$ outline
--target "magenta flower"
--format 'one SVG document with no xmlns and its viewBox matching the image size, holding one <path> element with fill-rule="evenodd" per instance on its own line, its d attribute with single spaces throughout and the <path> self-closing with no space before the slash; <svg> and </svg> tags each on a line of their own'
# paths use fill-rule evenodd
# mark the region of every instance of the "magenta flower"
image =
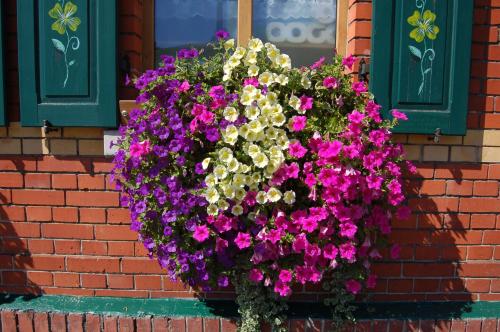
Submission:
<svg viewBox="0 0 500 332">
<path fill-rule="evenodd" d="M 257 87 L 259 86 L 259 82 L 257 77 L 249 77 L 251 78 L 246 78 L 245 77 L 243 86 L 251 85 L 255 87 Z"/>
<path fill-rule="evenodd" d="M 279 280 L 275 283 L 274 291 L 283 297 L 288 296 L 291 294 L 291 289 L 289 285 Z"/>
<path fill-rule="evenodd" d="M 149 139 L 139 143 L 135 143 L 130 146 L 130 156 L 133 157 L 139 158 L 146 154 L 147 154 L 151 151 Z"/>
<path fill-rule="evenodd" d="M 295 116 L 290 120 L 292 120 L 291 127 L 292 131 L 297 132 L 301 131 L 306 127 L 307 121 L 307 117 L 303 116 Z"/>
<path fill-rule="evenodd" d="M 251 281 L 256 283 L 262 281 L 263 279 L 263 274 L 260 269 L 255 268 L 251 270 L 250 269 L 249 278 Z"/>
<path fill-rule="evenodd" d="M 325 61 L 325 57 L 321 57 L 321 58 L 310 66 L 311 71 L 312 70 L 317 69 L 321 67 Z"/>
<path fill-rule="evenodd" d="M 305 96 L 307 95 L 302 95 L 300 98 L 301 106 L 300 104 L 300 109 L 305 111 L 306 110 L 312 109 L 313 105 L 313 98 L 311 97 Z"/>
<path fill-rule="evenodd" d="M 243 249 L 248 248 L 251 244 L 251 236 L 247 233 L 245 233 L 239 232 L 237 236 L 234 241 L 236 245 L 239 249 Z"/>
<path fill-rule="evenodd" d="M 284 283 L 288 283 L 292 281 L 292 272 L 289 270 L 281 270 L 279 274 L 279 280 L 283 282 Z"/>
<path fill-rule="evenodd" d="M 332 259 L 331 260 L 335 259 L 338 254 L 338 249 L 332 244 L 327 244 L 323 249 L 323 256 L 328 259 Z"/>
<path fill-rule="evenodd" d="M 178 89 L 181 92 L 185 92 L 189 90 L 190 86 L 189 82 L 185 80 L 185 81 L 182 82 Z"/>
<path fill-rule="evenodd" d="M 340 257 L 349 261 L 351 261 L 355 259 L 356 251 L 356 247 L 351 243 L 345 243 L 339 246 Z"/>
<path fill-rule="evenodd" d="M 330 77 L 326 77 L 323 81 L 323 86 L 330 89 L 334 89 L 338 87 L 338 82 L 336 78 L 329 76 Z"/>
<path fill-rule="evenodd" d="M 353 279 L 349 279 L 351 280 L 347 280 L 345 283 L 346 290 L 353 294 L 357 294 L 360 292 L 361 288 L 361 283 Z"/>
<path fill-rule="evenodd" d="M 393 111 L 392 109 L 392 113 L 391 111 L 393 117 L 399 120 L 408 120 L 408 118 L 406 114 L 398 111 L 399 110 L 394 109 Z"/>
<path fill-rule="evenodd" d="M 345 67 L 350 69 L 351 71 L 356 59 L 353 55 L 349 55 L 348 57 L 343 58 L 342 63 Z"/>
<path fill-rule="evenodd" d="M 358 124 L 359 124 L 364 120 L 365 116 L 357 110 L 355 110 L 348 115 L 348 119 L 351 123 Z"/>
<path fill-rule="evenodd" d="M 366 84 L 363 82 L 353 82 L 352 84 L 352 88 L 354 92 L 355 92 L 357 96 L 360 96 L 361 93 L 369 91 L 368 90 Z"/>
<path fill-rule="evenodd" d="M 209 231 L 207 226 L 205 225 L 199 225 L 201 226 L 196 226 L 196 227 L 193 233 L 193 238 L 198 242 L 204 242 L 209 236 Z"/>
<path fill-rule="evenodd" d="M 216 32 L 216 35 L 217 39 L 227 39 L 229 37 L 229 33 L 226 31 L 221 29 Z"/>
<path fill-rule="evenodd" d="M 300 144 L 300 141 L 297 141 L 290 144 L 289 143 L 289 147 L 288 152 L 291 157 L 298 158 L 303 158 L 307 151 L 307 149 Z"/>
</svg>

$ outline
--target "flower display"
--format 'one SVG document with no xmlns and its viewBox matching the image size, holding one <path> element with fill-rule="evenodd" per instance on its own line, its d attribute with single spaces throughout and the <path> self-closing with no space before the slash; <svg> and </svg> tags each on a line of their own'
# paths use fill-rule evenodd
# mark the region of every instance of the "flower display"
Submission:
<svg viewBox="0 0 500 332">
<path fill-rule="evenodd" d="M 172 279 L 179 279 L 204 292 L 234 285 L 242 318 L 240 331 L 255 331 L 261 319 L 267 321 L 277 329 L 282 328 L 285 299 L 292 295 L 297 285 L 321 284 L 328 295 L 327 302 L 338 315 L 348 315 L 347 303 L 365 289 L 376 287 L 376 277 L 371 270 L 372 262 L 382 257 L 382 248 L 387 247 L 392 217 L 403 218 L 409 214 L 404 202 L 402 175 L 415 169 L 404 157 L 402 146 L 392 143 L 390 128 L 407 116 L 394 110 L 392 120 L 382 120 L 379 106 L 371 99 L 363 82 L 353 82 L 344 69 L 352 67 L 355 58 L 335 56 L 329 64 L 323 58 L 308 68 L 293 68 L 291 58 L 273 45 L 254 38 L 245 46 L 235 46 L 225 33 L 218 31 L 215 56 L 208 58 L 196 50 L 180 50 L 176 58 L 164 56 L 159 69 L 147 71 L 134 81 L 143 107 L 130 112 L 127 124 L 121 127 L 113 175 L 119 189 L 123 191 L 122 204 L 131 210 L 132 228 L 138 232 L 145 247 Z M 391 247 L 390 256 L 398 255 L 399 247 Z"/>
</svg>

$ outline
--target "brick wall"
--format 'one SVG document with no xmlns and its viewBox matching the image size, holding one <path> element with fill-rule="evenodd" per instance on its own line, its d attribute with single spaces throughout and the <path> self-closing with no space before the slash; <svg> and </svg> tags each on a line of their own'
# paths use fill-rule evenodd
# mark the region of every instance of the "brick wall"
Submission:
<svg viewBox="0 0 500 332">
<path fill-rule="evenodd" d="M 7 66 L 8 72 L 7 91 L 10 128 L 0 128 L 0 291 L 99 296 L 170 297 L 193 297 L 191 290 L 164 277 L 157 264 L 146 257 L 146 252 L 128 227 L 129 221 L 127 211 L 118 207 L 119 197 L 107 180 L 112 161 L 102 156 L 102 129 L 64 128 L 47 136 L 38 128 L 20 128 L 19 123 L 17 61 L 14 0 L 7 4 Z M 419 174 L 408 180 L 407 186 L 414 214 L 410 221 L 395 223 L 394 240 L 402 244 L 402 260 L 382 262 L 375 267 L 381 280 L 371 300 L 500 300 L 500 208 L 499 191 L 500 169 L 500 46 L 498 42 L 498 25 L 500 21 L 500 0 L 476 0 L 468 132 L 465 137 L 443 137 L 438 144 L 431 143 L 426 136 L 400 135 L 396 138 L 407 146 L 408 155 L 418 162 Z M 133 68 L 141 68 L 142 0 L 125 0 L 120 2 L 120 30 L 119 55 L 128 54 Z M 348 53 L 369 58 L 371 2 L 350 0 Z M 315 288 L 307 288 L 296 296 L 300 299 L 316 300 L 319 296 Z M 121 86 L 120 97 L 126 99 L 133 97 L 133 91 Z M 212 296 L 230 296 L 223 292 Z"/>
</svg>

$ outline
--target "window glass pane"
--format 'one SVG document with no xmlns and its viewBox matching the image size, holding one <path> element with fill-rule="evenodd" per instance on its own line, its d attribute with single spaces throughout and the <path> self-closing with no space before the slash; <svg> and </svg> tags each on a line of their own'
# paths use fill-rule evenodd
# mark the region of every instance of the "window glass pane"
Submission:
<svg viewBox="0 0 500 332">
<path fill-rule="evenodd" d="M 336 27 L 336 10 L 337 0 L 253 0 L 253 35 L 263 40 L 274 43 L 283 53 L 287 53 L 292 59 L 292 66 L 310 65 L 322 56 L 331 58 L 335 47 Z"/>
<path fill-rule="evenodd" d="M 229 32 L 232 37 L 236 38 L 237 16 L 237 0 L 155 0 L 155 53 L 158 64 L 159 55 L 164 54 L 175 55 L 179 49 L 192 47 L 199 48 L 203 47 L 207 42 L 216 41 L 215 35 L 216 31 L 223 29 Z"/>
</svg>

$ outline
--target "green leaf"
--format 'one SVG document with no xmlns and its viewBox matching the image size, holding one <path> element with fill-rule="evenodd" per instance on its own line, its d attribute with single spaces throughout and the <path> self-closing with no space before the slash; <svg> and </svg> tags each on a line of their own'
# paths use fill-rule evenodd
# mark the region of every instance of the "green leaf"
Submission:
<svg viewBox="0 0 500 332">
<path fill-rule="evenodd" d="M 62 52 L 65 53 L 65 47 L 63 43 L 57 39 L 52 39 L 52 40 L 54 46 L 57 50 Z"/>
<path fill-rule="evenodd" d="M 417 48 L 413 46 L 409 45 L 409 47 L 410 53 L 420 60 L 421 60 L 422 56 L 421 51 Z"/>
</svg>

